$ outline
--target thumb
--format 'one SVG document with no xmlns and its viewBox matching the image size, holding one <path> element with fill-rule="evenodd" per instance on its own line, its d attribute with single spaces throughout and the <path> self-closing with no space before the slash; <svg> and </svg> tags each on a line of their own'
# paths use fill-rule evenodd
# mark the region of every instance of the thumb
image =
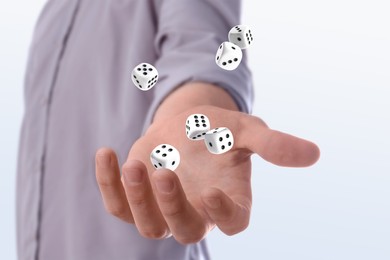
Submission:
<svg viewBox="0 0 390 260">
<path fill-rule="evenodd" d="M 242 131 L 239 132 L 238 146 L 248 149 L 254 153 L 256 153 L 265 160 L 279 166 L 296 167 L 304 167 L 312 165 L 319 159 L 320 151 L 317 145 L 311 142 L 279 131 L 273 130 L 267 127 L 262 120 L 256 117 L 248 115 L 246 115 L 240 123 Z"/>
</svg>

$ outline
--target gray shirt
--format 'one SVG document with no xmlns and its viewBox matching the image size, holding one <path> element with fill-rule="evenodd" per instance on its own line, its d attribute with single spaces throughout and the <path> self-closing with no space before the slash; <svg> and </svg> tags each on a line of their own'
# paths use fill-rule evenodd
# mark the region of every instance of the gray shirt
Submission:
<svg viewBox="0 0 390 260">
<path fill-rule="evenodd" d="M 21 130 L 17 177 L 17 245 L 19 260 L 90 260 L 113 260 L 196 259 L 209 258 L 204 242 L 186 246 L 177 243 L 173 238 L 162 240 L 151 240 L 141 237 L 134 226 L 121 221 L 110 215 L 105 211 L 95 177 L 94 155 L 100 146 L 111 146 L 118 154 L 121 165 L 124 161 L 131 146 L 149 125 L 156 109 L 166 95 L 185 82 L 200 81 L 216 84 L 230 92 L 242 111 L 250 112 L 253 94 L 249 71 L 244 60 L 236 71 L 224 71 L 215 64 L 214 57 L 219 44 L 226 40 L 229 29 L 239 23 L 240 1 L 233 0 L 49 0 L 38 20 L 30 50 L 25 79 L 25 112 Z M 138 90 L 132 83 L 130 77 L 131 70 L 142 61 L 153 64 L 159 72 L 159 82 L 152 90 L 145 92 Z"/>
</svg>

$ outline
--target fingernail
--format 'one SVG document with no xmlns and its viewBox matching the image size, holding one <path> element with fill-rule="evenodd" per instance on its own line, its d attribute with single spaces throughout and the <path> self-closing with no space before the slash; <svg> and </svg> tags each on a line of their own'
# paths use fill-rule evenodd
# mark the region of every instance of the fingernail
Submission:
<svg viewBox="0 0 390 260">
<path fill-rule="evenodd" d="M 143 180 L 144 179 L 144 175 L 142 173 L 139 169 L 124 169 L 124 178 L 127 184 L 134 185 L 140 184 Z"/>
<path fill-rule="evenodd" d="M 97 160 L 98 166 L 102 167 L 103 168 L 107 168 L 111 166 L 111 156 L 109 155 L 97 155 Z"/>
<path fill-rule="evenodd" d="M 217 198 L 207 198 L 209 199 L 204 199 L 204 201 L 208 207 L 212 208 L 213 209 L 218 209 L 221 205 L 221 200 Z"/>
<path fill-rule="evenodd" d="M 170 179 L 166 179 L 164 180 L 160 180 L 156 181 L 156 186 L 159 191 L 163 193 L 169 193 L 173 191 L 174 185 L 173 181 L 169 180 Z"/>
</svg>

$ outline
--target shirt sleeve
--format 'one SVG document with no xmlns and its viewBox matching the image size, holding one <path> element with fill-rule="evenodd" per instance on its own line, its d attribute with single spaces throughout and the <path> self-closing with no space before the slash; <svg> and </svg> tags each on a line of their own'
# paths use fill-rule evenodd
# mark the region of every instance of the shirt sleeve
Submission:
<svg viewBox="0 0 390 260">
<path fill-rule="evenodd" d="M 246 53 L 243 49 L 243 59 L 238 68 L 232 71 L 226 71 L 218 67 L 214 60 L 218 48 L 221 43 L 228 40 L 228 33 L 231 28 L 240 23 L 241 0 L 226 0 L 222 1 L 208 0 L 156 0 L 155 5 L 157 33 L 155 39 L 155 51 L 158 56 L 155 65 L 159 73 L 159 81 L 153 89 L 154 95 L 146 121 L 145 128 L 149 125 L 152 120 L 154 113 L 164 98 L 176 88 L 185 83 L 194 81 L 211 83 L 221 87 L 229 93 L 235 101 L 242 112 L 251 113 L 254 94 L 251 73 L 247 64 Z"/>
</svg>

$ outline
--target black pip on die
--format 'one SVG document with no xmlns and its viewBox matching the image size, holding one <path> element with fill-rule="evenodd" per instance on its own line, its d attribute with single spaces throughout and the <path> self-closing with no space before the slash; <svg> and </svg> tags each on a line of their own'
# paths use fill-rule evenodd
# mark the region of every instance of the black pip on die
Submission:
<svg viewBox="0 0 390 260">
<path fill-rule="evenodd" d="M 132 80 L 136 87 L 143 91 L 145 91 L 149 90 L 153 87 L 154 87 L 157 82 L 158 78 L 158 73 L 157 69 L 153 66 L 147 63 L 142 63 L 138 65 L 133 69 L 131 77 L 132 77 Z"/>
<path fill-rule="evenodd" d="M 253 37 L 251 29 L 248 26 L 244 25 L 237 25 L 230 30 L 228 36 L 229 41 L 240 47 L 241 49 L 245 49 L 249 47 L 253 42 Z"/>
<path fill-rule="evenodd" d="M 156 169 L 165 168 L 170 170 L 173 171 L 179 166 L 180 162 L 180 156 L 179 152 L 176 148 L 171 145 L 167 144 L 161 144 L 156 147 L 153 150 L 150 155 L 150 157 L 152 164 Z"/>
<path fill-rule="evenodd" d="M 216 64 L 221 68 L 230 71 L 236 69 L 239 65 L 242 59 L 242 52 L 241 48 L 234 44 L 230 42 L 223 42 L 219 47 L 216 54 L 215 59 Z"/>
<path fill-rule="evenodd" d="M 233 147 L 234 141 L 233 135 L 229 129 L 225 127 L 221 127 L 210 130 L 206 133 L 204 141 L 206 146 L 209 151 L 210 152 L 214 154 L 222 154 L 228 151 Z"/>
<path fill-rule="evenodd" d="M 201 114 L 192 114 L 187 118 L 186 123 L 186 134 L 189 139 L 194 140 L 200 140 L 204 139 L 204 134 L 205 136 L 206 132 L 210 130 L 210 124 L 209 120 L 205 115 Z"/>
</svg>

